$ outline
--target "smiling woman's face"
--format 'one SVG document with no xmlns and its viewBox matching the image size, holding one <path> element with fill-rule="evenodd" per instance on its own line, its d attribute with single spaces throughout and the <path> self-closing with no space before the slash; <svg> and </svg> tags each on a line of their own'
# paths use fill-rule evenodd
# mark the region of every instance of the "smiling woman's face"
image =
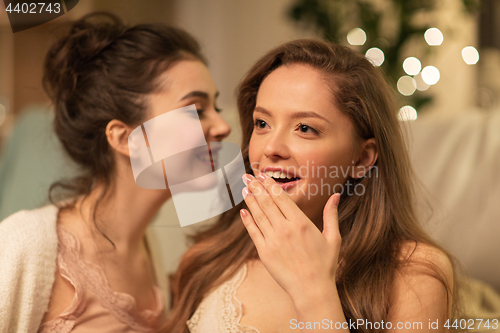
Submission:
<svg viewBox="0 0 500 333">
<path fill-rule="evenodd" d="M 290 178 L 300 177 L 295 181 L 280 180 L 281 186 L 295 203 L 313 220 L 321 218 L 324 205 L 333 191 L 340 192 L 340 187 L 352 173 L 353 161 L 359 150 L 359 143 L 351 120 L 337 109 L 332 102 L 332 94 L 324 77 L 319 71 L 309 66 L 298 64 L 280 66 L 266 77 L 259 88 L 253 115 L 254 127 L 249 146 L 249 158 L 255 175 L 261 170 L 271 176 L 271 170 L 276 178 L 281 170 Z"/>
</svg>

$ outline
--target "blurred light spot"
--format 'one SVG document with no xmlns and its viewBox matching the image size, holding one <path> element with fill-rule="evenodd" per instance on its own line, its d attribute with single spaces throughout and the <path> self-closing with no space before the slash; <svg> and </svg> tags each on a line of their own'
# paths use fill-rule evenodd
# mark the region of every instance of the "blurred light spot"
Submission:
<svg viewBox="0 0 500 333">
<path fill-rule="evenodd" d="M 2 104 L 0 104 L 0 127 L 3 124 L 6 118 L 6 107 Z"/>
<path fill-rule="evenodd" d="M 477 63 L 479 59 L 479 54 L 477 50 L 472 46 L 469 46 L 462 49 L 462 57 L 466 64 L 471 65 L 473 65 Z"/>
<path fill-rule="evenodd" d="M 398 119 L 401 121 L 413 121 L 417 119 L 417 113 L 416 109 L 411 106 L 407 105 L 408 106 L 404 106 L 399 110 L 398 115 Z"/>
<path fill-rule="evenodd" d="M 421 63 L 418 58 L 413 57 L 409 57 L 404 60 L 403 64 L 403 68 L 405 72 L 409 75 L 416 75 L 420 72 L 421 68 Z"/>
<path fill-rule="evenodd" d="M 433 85 L 437 83 L 439 81 L 440 77 L 440 73 L 438 69 L 436 67 L 432 66 L 426 66 L 422 71 L 421 75 L 424 82 L 429 85 Z"/>
<path fill-rule="evenodd" d="M 444 38 L 442 33 L 439 29 L 435 28 L 430 28 L 424 33 L 424 37 L 426 41 L 429 45 L 434 46 L 441 45 L 443 41 Z"/>
<path fill-rule="evenodd" d="M 347 35 L 347 39 L 350 45 L 363 45 L 366 41 L 366 33 L 360 28 L 356 28 L 351 30 L 350 30 Z"/>
<path fill-rule="evenodd" d="M 374 47 L 367 50 L 365 56 L 371 61 L 374 66 L 380 66 L 384 62 L 385 58 L 383 51 L 378 48 Z"/>
<path fill-rule="evenodd" d="M 429 85 L 423 81 L 423 79 L 421 73 L 420 73 L 415 76 L 414 75 L 414 79 L 416 83 L 416 89 L 420 91 L 425 91 L 429 89 L 430 85 Z"/>
<path fill-rule="evenodd" d="M 416 83 L 414 79 L 412 77 L 408 76 L 403 76 L 398 80 L 397 84 L 397 88 L 400 93 L 405 96 L 409 96 L 413 94 L 415 92 L 416 88 Z"/>
</svg>

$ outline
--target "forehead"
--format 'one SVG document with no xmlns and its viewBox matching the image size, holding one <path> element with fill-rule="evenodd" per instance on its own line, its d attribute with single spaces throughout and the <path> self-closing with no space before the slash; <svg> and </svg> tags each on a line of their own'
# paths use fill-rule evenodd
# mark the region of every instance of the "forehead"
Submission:
<svg viewBox="0 0 500 333">
<path fill-rule="evenodd" d="M 193 90 L 205 91 L 210 94 L 216 92 L 216 86 L 206 66 L 200 60 L 181 60 L 173 65 L 158 78 L 161 91 L 173 94 L 177 94 L 182 91 Z"/>
<path fill-rule="evenodd" d="M 329 83 L 323 74 L 318 70 L 310 66 L 302 64 L 290 64 L 281 66 L 269 74 L 263 81 L 258 91 L 256 105 L 274 111 L 314 111 L 329 119 L 341 117 L 347 117 L 340 112 L 334 104 L 334 98 Z"/>
</svg>

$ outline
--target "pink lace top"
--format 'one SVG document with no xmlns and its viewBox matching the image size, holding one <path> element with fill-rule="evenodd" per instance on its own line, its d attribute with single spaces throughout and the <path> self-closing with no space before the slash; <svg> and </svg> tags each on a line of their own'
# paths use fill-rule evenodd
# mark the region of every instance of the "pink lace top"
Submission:
<svg viewBox="0 0 500 333">
<path fill-rule="evenodd" d="M 152 310 L 147 309 L 142 311 L 137 311 L 135 297 L 125 293 L 113 291 L 110 287 L 103 271 L 99 266 L 82 260 L 80 253 L 80 244 L 77 238 L 58 224 L 58 234 L 59 242 L 57 260 L 57 266 L 60 274 L 74 286 L 75 294 L 71 305 L 57 317 L 41 325 L 38 332 L 43 333 L 56 332 L 60 333 L 71 332 L 87 332 L 92 331 L 105 332 L 157 332 L 164 320 L 163 311 L 164 307 L 161 289 L 155 286 L 156 304 L 156 309 Z"/>
</svg>

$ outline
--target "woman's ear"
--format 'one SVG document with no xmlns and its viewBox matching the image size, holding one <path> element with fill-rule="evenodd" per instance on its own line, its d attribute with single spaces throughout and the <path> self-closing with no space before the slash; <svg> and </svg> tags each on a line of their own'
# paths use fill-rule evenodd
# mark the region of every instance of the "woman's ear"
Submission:
<svg viewBox="0 0 500 333">
<path fill-rule="evenodd" d="M 131 128 L 124 123 L 115 119 L 110 121 L 106 127 L 106 134 L 107 140 L 110 146 L 117 152 L 130 158 L 130 155 L 128 145 L 128 138 L 132 130 Z"/>
<path fill-rule="evenodd" d="M 376 162 L 378 157 L 378 148 L 376 144 L 375 138 L 371 138 L 364 141 L 361 145 L 361 149 L 357 160 L 351 173 L 351 177 L 357 179 L 364 177 L 365 175 Z"/>
</svg>

